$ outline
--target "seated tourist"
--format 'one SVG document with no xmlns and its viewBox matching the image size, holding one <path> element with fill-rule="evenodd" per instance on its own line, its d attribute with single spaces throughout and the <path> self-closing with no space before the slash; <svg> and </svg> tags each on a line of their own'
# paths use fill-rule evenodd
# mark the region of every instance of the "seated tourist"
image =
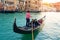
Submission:
<svg viewBox="0 0 60 40">
<path fill-rule="evenodd" d="M 37 20 L 36 18 L 34 22 L 35 27 L 39 26 L 40 25 L 38 21 Z"/>
<path fill-rule="evenodd" d="M 40 19 L 39 21 L 38 19 L 39 24 L 42 24 L 43 20 L 44 19 Z"/>
<path fill-rule="evenodd" d="M 31 24 L 30 22 L 31 25 L 29 26 L 33 27 L 31 26 L 36 27 L 39 25 L 40 25 L 37 20 L 38 19 L 32 19 Z"/>
</svg>

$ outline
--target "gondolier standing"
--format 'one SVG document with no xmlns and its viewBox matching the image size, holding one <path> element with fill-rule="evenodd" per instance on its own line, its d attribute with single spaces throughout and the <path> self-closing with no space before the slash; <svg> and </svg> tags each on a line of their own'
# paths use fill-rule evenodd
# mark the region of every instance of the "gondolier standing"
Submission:
<svg viewBox="0 0 60 40">
<path fill-rule="evenodd" d="M 30 19 L 31 16 L 29 11 L 27 11 L 26 16 L 26 26 L 29 27 Z"/>
</svg>

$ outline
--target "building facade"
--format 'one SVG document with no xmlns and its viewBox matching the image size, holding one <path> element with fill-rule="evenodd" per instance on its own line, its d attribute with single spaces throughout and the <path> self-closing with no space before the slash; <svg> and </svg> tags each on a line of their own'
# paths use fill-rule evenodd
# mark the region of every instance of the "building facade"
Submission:
<svg viewBox="0 0 60 40">
<path fill-rule="evenodd" d="M 42 0 L 3 0 L 5 1 L 1 0 L 0 1 L 3 2 L 4 2 L 4 7 L 7 11 L 7 7 L 9 11 L 10 10 L 14 8 L 15 9 L 16 8 L 21 11 L 40 11 L 41 1 Z"/>
<path fill-rule="evenodd" d="M 60 2 L 56 2 L 58 3 L 53 3 L 54 7 L 56 8 L 56 12 L 60 12 Z"/>
<path fill-rule="evenodd" d="M 41 5 L 40 0 L 26 0 L 25 3 L 25 10 L 28 11 L 41 11 L 39 9 Z"/>
<path fill-rule="evenodd" d="M 56 8 L 51 4 L 47 3 L 42 3 L 41 7 L 40 8 L 41 11 L 44 12 L 56 12 Z"/>
<path fill-rule="evenodd" d="M 18 5 L 18 10 L 21 11 L 25 11 L 25 5 L 24 1 L 20 1 Z"/>
<path fill-rule="evenodd" d="M 5 4 L 4 2 L 4 10 L 9 10 L 12 11 L 10 10 L 15 11 L 16 10 L 18 1 L 16 0 L 4 0 Z"/>
<path fill-rule="evenodd" d="M 0 2 L 3 2 L 4 4 L 4 0 L 0 0 Z"/>
</svg>

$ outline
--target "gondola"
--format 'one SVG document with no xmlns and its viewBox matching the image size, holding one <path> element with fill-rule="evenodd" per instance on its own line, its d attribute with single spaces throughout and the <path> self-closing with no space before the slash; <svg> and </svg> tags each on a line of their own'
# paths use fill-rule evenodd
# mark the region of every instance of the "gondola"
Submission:
<svg viewBox="0 0 60 40">
<path fill-rule="evenodd" d="M 15 18 L 13 26 L 13 30 L 16 34 L 17 33 L 27 34 L 32 32 L 32 27 L 28 27 L 24 26 L 22 27 L 20 26 L 19 28 L 16 24 L 16 18 Z M 42 19 L 39 20 L 43 20 L 42 21 L 39 26 L 33 28 L 33 32 L 39 28 L 40 28 L 40 27 L 43 23 L 44 20 Z M 38 19 L 37 21 L 39 21 Z"/>
</svg>

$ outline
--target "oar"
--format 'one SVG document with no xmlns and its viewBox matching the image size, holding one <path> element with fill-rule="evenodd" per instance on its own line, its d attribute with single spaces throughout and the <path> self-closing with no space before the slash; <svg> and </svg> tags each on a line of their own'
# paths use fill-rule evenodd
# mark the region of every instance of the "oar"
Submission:
<svg viewBox="0 0 60 40">
<path fill-rule="evenodd" d="M 33 21 L 32 23 L 32 40 L 34 40 L 34 36 L 33 27 Z"/>
</svg>

